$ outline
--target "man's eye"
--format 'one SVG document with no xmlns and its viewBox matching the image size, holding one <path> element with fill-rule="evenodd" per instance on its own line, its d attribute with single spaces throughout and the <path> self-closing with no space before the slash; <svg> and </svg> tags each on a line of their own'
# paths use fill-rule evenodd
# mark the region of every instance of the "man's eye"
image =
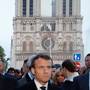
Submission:
<svg viewBox="0 0 90 90">
<path fill-rule="evenodd" d="M 50 69 L 52 67 L 50 66 L 46 66 L 48 67 L 43 66 L 39 66 L 41 67 L 37 67 L 41 69 L 46 68 Z"/>
<path fill-rule="evenodd" d="M 46 67 L 49 68 L 51 68 L 51 66 Z"/>
</svg>

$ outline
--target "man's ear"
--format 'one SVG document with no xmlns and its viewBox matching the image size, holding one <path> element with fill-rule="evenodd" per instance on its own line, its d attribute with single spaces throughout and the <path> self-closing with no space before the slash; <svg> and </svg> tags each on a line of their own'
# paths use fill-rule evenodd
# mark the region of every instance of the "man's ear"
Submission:
<svg viewBox="0 0 90 90">
<path fill-rule="evenodd" d="M 32 74 L 35 74 L 35 70 L 36 69 L 32 68 L 31 69 Z"/>
</svg>

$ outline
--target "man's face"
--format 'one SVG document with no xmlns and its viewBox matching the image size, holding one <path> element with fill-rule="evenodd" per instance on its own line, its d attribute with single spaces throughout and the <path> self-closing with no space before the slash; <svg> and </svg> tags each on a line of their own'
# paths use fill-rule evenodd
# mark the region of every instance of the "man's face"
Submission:
<svg viewBox="0 0 90 90">
<path fill-rule="evenodd" d="M 85 64 L 87 68 L 90 68 L 90 56 L 87 56 L 85 60 Z"/>
<path fill-rule="evenodd" d="M 34 70 L 32 72 L 34 73 L 36 80 L 37 80 L 42 84 L 47 83 L 51 76 L 51 70 L 52 72 L 51 66 L 51 62 L 42 58 L 40 58 L 36 60 L 35 63 L 35 67 L 31 69 Z"/>
</svg>

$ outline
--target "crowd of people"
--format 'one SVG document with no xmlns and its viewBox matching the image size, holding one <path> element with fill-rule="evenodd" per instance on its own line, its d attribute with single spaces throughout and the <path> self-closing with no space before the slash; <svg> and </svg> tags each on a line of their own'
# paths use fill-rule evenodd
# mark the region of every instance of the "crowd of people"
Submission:
<svg viewBox="0 0 90 90">
<path fill-rule="evenodd" d="M 90 90 L 90 72 L 90 54 L 87 54 L 85 58 L 85 66 L 81 67 L 77 69 L 77 67 L 75 61 L 71 60 L 72 59 L 67 59 L 63 61 L 61 65 L 55 66 L 52 61 L 53 61 L 51 57 L 45 54 L 39 53 L 41 54 L 33 55 L 25 60 L 24 59 L 23 66 L 22 65 L 21 70 L 16 69 L 12 67 L 10 67 L 5 73 L 4 70 L 4 64 L 1 60 L 0 63 L 0 90 L 32 90 Z"/>
</svg>

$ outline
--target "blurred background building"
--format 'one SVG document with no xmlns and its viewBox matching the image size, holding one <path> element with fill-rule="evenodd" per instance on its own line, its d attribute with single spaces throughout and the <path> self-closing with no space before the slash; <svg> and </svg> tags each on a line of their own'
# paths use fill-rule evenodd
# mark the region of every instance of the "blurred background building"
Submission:
<svg viewBox="0 0 90 90">
<path fill-rule="evenodd" d="M 51 3 L 52 9 L 52 16 L 50 17 L 43 17 L 41 14 L 41 0 L 15 0 L 15 16 L 13 19 L 13 36 L 11 42 L 11 65 L 14 67 L 19 68 L 22 66 L 23 60 L 30 56 L 34 54 L 41 53 L 45 53 L 51 56 L 55 64 L 57 63 L 61 63 L 63 60 L 68 59 L 72 59 L 74 58 L 75 60 L 78 59 L 82 62 L 84 54 L 84 47 L 82 37 L 82 21 L 83 19 L 81 15 L 81 0 L 52 0 L 52 5 Z M 80 57 L 77 56 L 80 55 Z M 46 8 L 48 9 L 47 6 Z M 76 59 L 75 58 L 76 56 Z"/>
</svg>

